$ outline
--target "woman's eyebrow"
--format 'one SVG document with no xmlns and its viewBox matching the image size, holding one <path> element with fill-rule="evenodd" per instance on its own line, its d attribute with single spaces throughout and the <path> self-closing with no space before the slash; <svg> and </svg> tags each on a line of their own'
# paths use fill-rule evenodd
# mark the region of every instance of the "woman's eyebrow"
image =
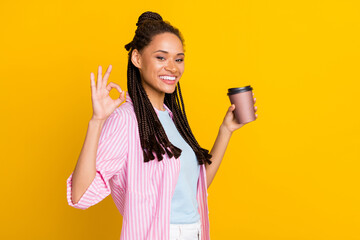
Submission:
<svg viewBox="0 0 360 240">
<path fill-rule="evenodd" d="M 158 50 L 153 52 L 154 53 L 158 52 L 169 53 L 167 51 L 163 50 Z M 179 53 L 176 55 L 184 55 L 184 53 Z"/>
</svg>

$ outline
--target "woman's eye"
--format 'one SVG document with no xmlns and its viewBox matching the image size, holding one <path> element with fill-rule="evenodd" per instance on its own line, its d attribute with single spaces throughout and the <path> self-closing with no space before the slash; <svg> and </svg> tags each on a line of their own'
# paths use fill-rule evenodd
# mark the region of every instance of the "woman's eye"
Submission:
<svg viewBox="0 0 360 240">
<path fill-rule="evenodd" d="M 162 60 L 164 60 L 164 57 L 158 56 L 155 58 Z M 175 61 L 179 62 L 183 62 L 185 60 L 183 59 L 178 59 Z"/>
</svg>

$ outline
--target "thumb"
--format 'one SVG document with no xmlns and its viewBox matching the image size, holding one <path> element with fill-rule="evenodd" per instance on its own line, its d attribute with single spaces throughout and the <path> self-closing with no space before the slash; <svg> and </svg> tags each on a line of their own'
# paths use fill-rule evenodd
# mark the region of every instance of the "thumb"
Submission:
<svg viewBox="0 0 360 240">
<path fill-rule="evenodd" d="M 235 104 L 233 104 L 229 107 L 228 112 L 231 112 L 235 110 Z"/>
</svg>

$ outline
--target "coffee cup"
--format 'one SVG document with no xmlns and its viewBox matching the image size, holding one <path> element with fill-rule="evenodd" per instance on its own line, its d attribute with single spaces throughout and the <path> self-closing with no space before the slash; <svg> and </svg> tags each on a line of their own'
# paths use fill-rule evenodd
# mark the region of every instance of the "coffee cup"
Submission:
<svg viewBox="0 0 360 240">
<path fill-rule="evenodd" d="M 231 104 L 235 104 L 235 109 L 234 111 L 235 117 L 238 123 L 243 124 L 245 124 L 255 120 L 256 119 L 254 106 L 253 91 L 252 93 L 253 88 L 249 85 L 248 86 L 237 88 L 229 88 L 228 91 L 227 96 L 228 94 Z"/>
</svg>

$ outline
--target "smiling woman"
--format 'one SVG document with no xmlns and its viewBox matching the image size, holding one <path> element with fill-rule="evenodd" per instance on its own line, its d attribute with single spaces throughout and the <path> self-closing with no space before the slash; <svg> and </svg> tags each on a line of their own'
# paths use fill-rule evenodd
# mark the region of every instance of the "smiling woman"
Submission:
<svg viewBox="0 0 360 240">
<path fill-rule="evenodd" d="M 126 103 L 118 106 L 125 98 L 124 91 L 115 83 L 111 82 L 106 86 L 112 67 L 110 64 L 103 78 L 101 65 L 98 70 L 98 81 L 96 86 L 94 76 L 91 72 L 92 103 L 94 111 L 80 156 L 74 171 L 67 180 L 67 199 L 70 206 L 81 209 L 85 209 L 98 203 L 111 193 L 118 209 L 123 217 L 123 221 L 120 240 L 137 240 L 210 239 L 210 230 L 207 199 L 207 190 L 221 162 L 232 132 L 242 126 L 237 123 L 233 113 L 234 107 L 229 108 L 222 123 L 211 154 L 199 145 L 194 136 L 188 123 L 180 87 L 180 80 L 184 70 L 184 57 L 183 39 L 178 29 L 163 20 L 159 14 L 152 12 L 145 12 L 139 17 L 134 39 L 124 47 L 128 50 L 128 61 Z M 108 94 L 113 87 L 121 92 L 119 99 L 113 100 Z"/>
</svg>

